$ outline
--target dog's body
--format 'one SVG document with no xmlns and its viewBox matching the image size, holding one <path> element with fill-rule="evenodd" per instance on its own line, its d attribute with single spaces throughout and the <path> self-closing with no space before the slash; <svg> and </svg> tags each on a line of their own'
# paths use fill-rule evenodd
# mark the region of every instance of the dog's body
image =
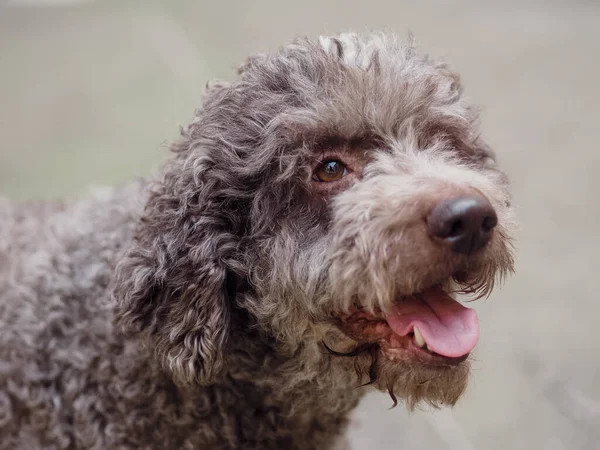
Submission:
<svg viewBox="0 0 600 450">
<path fill-rule="evenodd" d="M 466 358 L 476 341 L 476 319 L 443 292 L 458 286 L 487 293 L 496 277 L 511 269 L 510 240 L 511 215 L 504 177 L 493 165 L 490 153 L 477 135 L 476 114 L 462 101 L 457 75 L 386 36 L 377 34 L 364 37 L 349 35 L 314 42 L 299 40 L 275 55 L 249 59 L 235 84 L 217 83 L 208 90 L 203 107 L 173 149 L 176 154 L 157 181 L 98 192 L 91 198 L 66 204 L 0 205 L 0 449 L 331 449 L 342 434 L 348 415 L 368 388 L 356 386 L 368 382 L 413 406 L 420 401 L 452 405 L 464 390 L 469 368 Z M 466 242 L 441 230 L 456 196 L 474 202 L 468 217 L 488 221 L 484 234 L 470 234 Z M 453 323 L 433 318 L 424 305 Z"/>
<path fill-rule="evenodd" d="M 193 388 L 177 387 L 156 362 L 151 349 L 138 340 L 125 337 L 112 323 L 113 309 L 107 288 L 123 248 L 130 242 L 142 211 L 145 183 L 137 183 L 124 189 L 104 190 L 89 199 L 67 204 L 20 206 L 14 209 L 7 203 L 1 205 L 0 249 L 2 274 L 0 353 L 0 446 L 2 450 L 51 448 L 60 449 L 240 449 L 327 448 L 344 425 L 347 413 L 355 406 L 362 392 L 341 390 L 330 381 L 293 380 L 305 370 L 301 361 L 280 357 L 268 341 L 251 340 L 257 345 L 248 345 L 249 335 L 234 338 L 228 376 L 213 385 Z M 283 392 L 281 386 L 294 382 L 294 387 Z"/>
</svg>

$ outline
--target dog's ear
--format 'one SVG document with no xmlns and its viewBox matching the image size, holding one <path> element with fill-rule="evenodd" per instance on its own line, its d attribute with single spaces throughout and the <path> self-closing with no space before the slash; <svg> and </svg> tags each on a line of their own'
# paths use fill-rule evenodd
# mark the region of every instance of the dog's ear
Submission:
<svg viewBox="0 0 600 450">
<path fill-rule="evenodd" d="M 170 371 L 178 382 L 190 383 L 194 381 L 204 384 L 211 383 L 224 367 L 226 349 L 231 332 L 230 301 L 227 287 L 230 270 L 235 263 L 237 242 L 230 230 L 222 203 L 223 194 L 218 188 L 219 181 L 210 168 L 211 160 L 202 150 L 194 149 L 190 139 L 173 149 L 180 154 L 167 164 L 163 179 L 155 184 L 149 196 L 132 243 L 117 266 L 112 293 L 116 305 L 116 322 L 128 331 L 140 333 L 148 339 L 166 369 Z"/>
</svg>

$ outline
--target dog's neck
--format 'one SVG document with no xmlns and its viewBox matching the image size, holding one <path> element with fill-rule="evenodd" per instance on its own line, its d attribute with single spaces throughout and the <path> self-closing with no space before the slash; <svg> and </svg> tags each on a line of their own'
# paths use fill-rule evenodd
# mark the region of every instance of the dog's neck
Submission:
<svg viewBox="0 0 600 450">
<path fill-rule="evenodd" d="M 273 341 L 245 336 L 241 333 L 233 338 L 239 345 L 234 344 L 228 357 L 227 368 L 217 381 L 211 385 L 180 388 L 181 398 L 187 403 L 197 397 L 199 404 L 194 406 L 199 417 L 207 417 L 215 431 L 215 442 L 229 442 L 230 448 L 259 449 L 310 449 L 333 448 L 334 440 L 343 434 L 350 414 L 364 393 L 364 389 L 354 389 L 356 385 L 346 386 L 341 383 L 340 367 L 332 367 L 330 373 L 307 364 L 307 353 L 322 352 L 320 348 L 301 348 L 293 355 L 275 350 Z M 329 364 L 330 357 L 325 356 L 320 364 Z M 206 398 L 213 398 L 215 402 L 206 406 Z M 215 415 L 216 407 L 220 413 Z"/>
</svg>

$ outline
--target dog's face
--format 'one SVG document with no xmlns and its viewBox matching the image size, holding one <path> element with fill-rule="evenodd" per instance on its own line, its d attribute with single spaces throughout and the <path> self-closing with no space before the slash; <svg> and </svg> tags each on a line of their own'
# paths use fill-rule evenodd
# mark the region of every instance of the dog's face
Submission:
<svg viewBox="0 0 600 450">
<path fill-rule="evenodd" d="M 282 353 L 304 350 L 314 360 L 333 358 L 332 368 L 348 383 L 369 382 L 414 404 L 420 401 L 453 404 L 465 388 L 468 371 L 468 356 L 477 342 L 479 331 L 476 313 L 453 299 L 461 290 L 475 295 L 487 295 L 496 281 L 512 269 L 510 238 L 513 225 L 506 180 L 493 161 L 492 154 L 478 136 L 476 112 L 463 101 L 458 76 L 442 64 L 436 64 L 390 36 L 377 34 L 364 37 L 352 35 L 293 43 L 275 55 L 252 58 L 240 70 L 240 79 L 232 84 L 220 83 L 208 88 L 202 110 L 174 150 L 178 153 L 151 199 L 135 243 L 122 264 L 116 292 L 120 320 L 153 336 L 163 361 L 181 379 L 208 382 L 225 366 L 231 326 L 245 326 L 235 322 L 235 311 L 246 311 L 263 333 L 275 339 Z"/>
</svg>

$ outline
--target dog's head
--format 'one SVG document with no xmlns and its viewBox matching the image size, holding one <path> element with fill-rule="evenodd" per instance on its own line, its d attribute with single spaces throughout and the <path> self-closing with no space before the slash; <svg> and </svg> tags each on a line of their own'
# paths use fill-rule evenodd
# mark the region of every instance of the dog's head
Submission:
<svg viewBox="0 0 600 450">
<path fill-rule="evenodd" d="M 271 340 L 283 354 L 302 354 L 333 371 L 345 370 L 354 383 L 367 381 L 414 404 L 421 400 L 453 404 L 466 386 L 468 356 L 477 341 L 479 331 L 476 314 L 453 299 L 456 292 L 486 295 L 497 280 L 512 269 L 510 237 L 513 224 L 506 178 L 495 166 L 493 155 L 477 134 L 477 112 L 464 101 L 458 75 L 387 34 L 349 35 L 314 40 L 298 40 L 274 54 L 252 57 L 241 67 L 238 81 L 210 85 L 195 119 L 172 149 L 176 154 L 151 192 L 135 240 L 118 267 L 114 294 L 119 322 L 150 336 L 160 358 L 179 380 L 211 383 L 227 365 L 228 348 L 243 345 L 232 341 L 232 329 L 250 328 Z"/>
</svg>

